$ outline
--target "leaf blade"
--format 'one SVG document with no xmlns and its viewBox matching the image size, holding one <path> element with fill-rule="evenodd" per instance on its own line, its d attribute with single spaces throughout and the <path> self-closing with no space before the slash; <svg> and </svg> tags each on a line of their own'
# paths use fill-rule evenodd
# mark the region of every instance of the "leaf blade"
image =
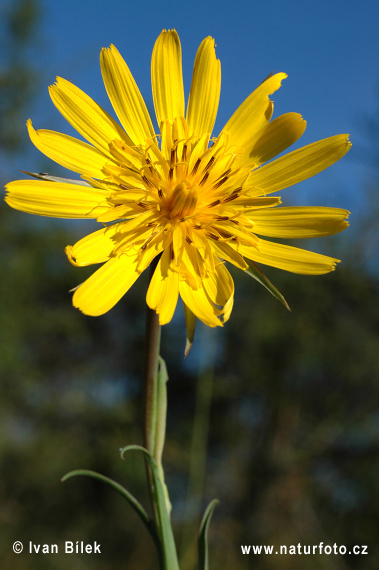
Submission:
<svg viewBox="0 0 379 570">
<path fill-rule="evenodd" d="M 209 570 L 208 543 L 208 535 L 210 523 L 215 507 L 219 504 L 219 500 L 214 498 L 209 504 L 206 509 L 202 519 L 200 527 L 198 543 L 199 555 L 199 570 Z"/>
<path fill-rule="evenodd" d="M 191 349 L 194 339 L 196 321 L 196 317 L 185 303 L 183 302 L 185 316 L 187 336 L 185 348 L 184 357 L 185 358 L 187 357 Z"/>
<path fill-rule="evenodd" d="M 61 482 L 64 482 L 73 477 L 78 476 L 88 476 L 99 480 L 109 485 L 122 495 L 140 517 L 155 541 L 156 542 L 158 538 L 157 533 L 152 521 L 143 507 L 135 497 L 121 485 L 115 481 L 101 474 L 91 470 L 79 469 L 67 473 L 61 478 Z"/>
<path fill-rule="evenodd" d="M 79 185 L 88 187 L 91 186 L 89 183 L 84 180 L 72 179 L 52 176 L 47 173 L 34 173 L 26 171 L 21 170 L 20 172 L 41 180 L 50 181 L 60 183 L 67 183 Z"/>
<path fill-rule="evenodd" d="M 164 559 L 164 570 L 180 570 L 176 552 L 176 548 L 169 516 L 166 504 L 166 498 L 164 488 L 164 484 L 160 477 L 158 465 L 153 457 L 146 448 L 136 445 L 131 445 L 121 449 L 121 457 L 123 458 L 124 454 L 129 451 L 140 451 L 146 456 L 151 470 L 154 484 L 154 493 L 159 519 L 159 529 L 160 533 Z"/>
<path fill-rule="evenodd" d="M 269 280 L 263 272 L 254 261 L 244 258 L 249 267 L 244 271 L 249 275 L 260 283 L 264 287 L 290 311 L 291 310 L 287 302 L 282 294 L 278 290 Z"/>
</svg>

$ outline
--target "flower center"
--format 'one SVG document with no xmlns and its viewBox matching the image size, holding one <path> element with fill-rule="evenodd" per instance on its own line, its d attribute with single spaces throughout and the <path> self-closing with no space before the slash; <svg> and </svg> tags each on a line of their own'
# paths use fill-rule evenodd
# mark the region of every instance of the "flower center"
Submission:
<svg viewBox="0 0 379 570">
<path fill-rule="evenodd" d="M 168 200 L 167 209 L 172 220 L 176 218 L 180 219 L 192 215 L 196 208 L 198 200 L 198 194 L 197 185 L 192 183 L 187 179 L 185 179 L 176 186 Z"/>
</svg>

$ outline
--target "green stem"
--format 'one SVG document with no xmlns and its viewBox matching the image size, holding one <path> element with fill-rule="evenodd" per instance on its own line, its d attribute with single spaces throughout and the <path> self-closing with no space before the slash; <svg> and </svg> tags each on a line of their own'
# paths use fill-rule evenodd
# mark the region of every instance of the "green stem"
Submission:
<svg viewBox="0 0 379 570">
<path fill-rule="evenodd" d="M 159 322 L 159 315 L 153 310 L 147 307 L 146 322 L 146 348 L 145 363 L 144 386 L 144 447 L 154 456 L 156 424 L 158 385 L 158 375 L 161 329 Z M 158 258 L 150 265 L 150 281 L 158 262 Z"/>
<path fill-rule="evenodd" d="M 166 384 L 168 379 L 166 366 L 159 354 L 161 331 L 158 314 L 153 310 L 147 307 L 146 328 L 146 346 L 144 384 L 144 448 L 139 448 L 146 455 L 146 468 L 149 487 L 149 491 L 153 512 L 155 527 L 160 538 L 159 558 L 161 570 L 179 570 L 175 543 L 170 520 L 171 505 L 164 479 L 164 473 L 162 465 L 162 455 L 165 437 L 167 408 L 167 389 Z M 150 273 L 150 282 L 159 260 L 159 258 L 151 264 Z M 125 449 L 134 448 L 133 446 Z"/>
<path fill-rule="evenodd" d="M 154 456 L 156 422 L 158 373 L 161 331 L 159 323 L 159 315 L 147 306 L 146 319 L 145 351 L 144 390 L 143 401 L 144 399 L 144 414 L 143 435 L 144 447 Z M 146 472 L 148 483 L 149 495 L 153 511 L 153 516 L 158 534 L 160 534 L 159 523 L 159 515 L 155 497 L 154 484 L 149 462 L 145 459 Z M 158 552 L 160 569 L 164 570 L 165 565 L 162 547 L 158 547 Z M 151 280 L 159 259 L 157 258 L 150 264 L 150 271 L 149 284 Z"/>
</svg>

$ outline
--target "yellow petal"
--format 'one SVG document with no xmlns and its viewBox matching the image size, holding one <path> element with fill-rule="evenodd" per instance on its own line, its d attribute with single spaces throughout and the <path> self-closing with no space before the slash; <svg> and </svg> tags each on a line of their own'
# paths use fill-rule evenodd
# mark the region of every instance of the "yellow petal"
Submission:
<svg viewBox="0 0 379 570">
<path fill-rule="evenodd" d="M 126 63 L 114 45 L 111 45 L 109 49 L 104 49 L 101 51 L 100 62 L 104 82 L 109 98 L 122 125 L 133 141 L 137 145 L 144 145 L 147 138 L 153 138 L 155 133 L 153 127 L 149 114 L 144 101 L 132 75 Z"/>
<path fill-rule="evenodd" d="M 208 274 L 207 278 L 203 279 L 203 285 L 206 292 L 213 303 L 222 307 L 223 322 L 226 322 L 229 318 L 233 306 L 234 288 L 234 282 L 227 268 L 221 263 L 216 267 L 214 272 Z"/>
<path fill-rule="evenodd" d="M 185 242 L 184 247 L 182 254 L 182 259 L 181 270 L 187 274 L 187 278 L 193 288 L 201 287 L 201 281 L 205 274 L 204 260 L 199 250 L 192 244 Z"/>
<path fill-rule="evenodd" d="M 247 152 L 251 149 L 251 140 L 255 138 L 256 133 L 264 127 L 272 117 L 273 105 L 269 99 L 269 95 L 275 92 L 280 87 L 282 80 L 288 76 L 283 73 L 278 73 L 268 78 L 243 102 L 224 127 L 223 132 L 229 133 L 230 137 L 230 145 L 241 147 Z"/>
<path fill-rule="evenodd" d="M 98 178 L 103 178 L 102 168 L 109 159 L 102 152 L 84 142 L 64 134 L 48 130 L 34 130 L 30 118 L 27 123 L 29 135 L 34 145 L 43 153 L 51 159 L 72 171 L 88 176 Z"/>
<path fill-rule="evenodd" d="M 275 192 L 307 179 L 315 175 L 336 162 L 350 149 L 351 144 L 346 133 L 321 140 L 294 151 L 252 172 L 247 179 L 243 187 L 249 197 L 251 196 Z"/>
<path fill-rule="evenodd" d="M 155 257 L 165 249 L 170 246 L 171 237 L 166 234 L 162 231 L 155 237 L 149 241 L 149 237 L 145 248 L 142 245 L 138 251 L 138 260 L 139 258 L 137 269 L 140 273 L 146 269 L 150 264 Z"/>
<path fill-rule="evenodd" d="M 74 246 L 67 246 L 65 250 L 70 262 L 76 266 L 85 266 L 98 263 L 102 263 L 108 260 L 117 243 L 118 224 L 114 224 L 114 225 L 104 228 L 92 233 L 78 241 Z"/>
<path fill-rule="evenodd" d="M 153 50 L 151 66 L 152 87 L 154 104 L 158 125 L 165 120 L 172 122 L 177 117 L 184 116 L 184 93 L 182 73 L 182 66 L 181 47 L 179 37 L 175 30 L 163 30 L 156 42 Z"/>
<path fill-rule="evenodd" d="M 159 314 L 159 322 L 161 325 L 166 324 L 171 320 L 177 304 L 179 292 L 179 274 L 177 270 L 173 270 L 170 258 L 170 249 L 166 249 L 163 253 L 158 263 L 151 280 L 149 286 L 146 299 L 148 306 Z"/>
<path fill-rule="evenodd" d="M 176 266 L 180 265 L 185 245 L 186 231 L 182 224 L 175 226 L 172 236 L 173 258 L 173 262 Z"/>
<path fill-rule="evenodd" d="M 247 264 L 241 255 L 227 243 L 222 241 L 210 240 L 209 242 L 213 250 L 218 257 L 224 260 L 229 262 L 243 270 L 247 269 Z"/>
<path fill-rule="evenodd" d="M 254 164 L 257 166 L 273 158 L 285 150 L 299 139 L 305 131 L 306 125 L 306 121 L 302 118 L 300 114 L 291 112 L 280 116 L 271 122 L 257 133 L 256 137 L 251 142 L 251 150 L 246 154 L 243 159 Z"/>
<path fill-rule="evenodd" d="M 260 239 L 259 243 L 257 248 L 242 246 L 239 247 L 239 253 L 245 257 L 254 261 L 291 272 L 301 274 L 318 275 L 327 273 L 335 269 L 335 265 L 339 260 L 323 255 L 298 248 L 271 242 Z"/>
<path fill-rule="evenodd" d="M 103 314 L 110 310 L 121 298 L 129 289 L 139 276 L 139 274 L 136 269 L 137 263 L 137 255 L 130 256 L 125 254 L 118 257 L 112 258 L 108 261 L 85 281 L 75 292 L 73 296 L 73 305 L 87 315 L 92 316 L 98 316 Z"/>
<path fill-rule="evenodd" d="M 7 195 L 5 200 L 11 207 L 28 213 L 51 217 L 66 218 L 96 218 L 110 209 L 107 198 L 111 193 L 95 188 L 74 184 L 32 180 L 19 180 L 9 183 L 6 187 Z"/>
<path fill-rule="evenodd" d="M 347 228 L 349 224 L 345 221 L 349 214 L 347 210 L 335 208 L 323 207 L 282 207 L 279 208 L 260 210 L 253 213 L 251 217 L 254 223 L 254 232 L 263 235 L 271 237 L 288 238 L 307 238 L 331 235 L 342 231 Z"/>
<path fill-rule="evenodd" d="M 107 162 L 103 169 L 104 174 L 111 177 L 113 181 L 119 184 L 122 184 L 127 187 L 135 187 L 143 189 L 146 189 L 140 173 L 125 167 L 116 164 L 112 162 Z"/>
<path fill-rule="evenodd" d="M 186 280 L 180 280 L 179 285 L 179 292 L 183 302 L 187 305 L 197 318 L 198 318 L 208 326 L 213 327 L 218 326 L 222 326 L 222 323 L 218 317 L 221 311 L 217 309 L 210 299 L 205 290 L 201 287 L 196 290 L 189 285 Z"/>
<path fill-rule="evenodd" d="M 262 196 L 250 198 L 243 195 L 236 199 L 231 202 L 231 208 L 225 208 L 225 215 L 229 215 L 231 217 L 233 214 L 232 206 L 236 206 L 240 209 L 241 208 L 243 214 L 247 215 L 255 213 L 256 211 L 265 208 L 271 208 L 280 204 L 282 199 L 279 197 L 262 197 Z"/>
<path fill-rule="evenodd" d="M 209 140 L 210 136 L 208 132 L 202 136 L 194 146 L 191 153 L 190 159 L 188 165 L 188 173 L 194 173 L 194 168 L 198 167 L 201 162 L 201 158 L 205 153 L 208 147 Z"/>
<path fill-rule="evenodd" d="M 211 134 L 215 123 L 219 103 L 221 84 L 221 65 L 215 54 L 215 43 L 213 38 L 208 37 L 203 40 L 196 55 L 193 72 L 192 80 L 187 109 L 187 122 L 190 130 L 199 138 L 205 133 Z"/>
<path fill-rule="evenodd" d="M 114 121 L 110 115 L 81 90 L 70 82 L 58 77 L 56 84 L 50 86 L 49 90 L 52 101 L 60 112 L 73 127 L 88 141 L 111 158 L 109 147 L 110 140 L 118 139 L 124 140 L 127 144 L 132 145 L 132 142 L 123 129 Z"/>
</svg>

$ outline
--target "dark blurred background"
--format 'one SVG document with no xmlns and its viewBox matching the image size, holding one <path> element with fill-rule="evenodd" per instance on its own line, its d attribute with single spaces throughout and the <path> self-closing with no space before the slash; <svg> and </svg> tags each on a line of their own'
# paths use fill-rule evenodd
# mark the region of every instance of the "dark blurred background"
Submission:
<svg viewBox="0 0 379 570">
<path fill-rule="evenodd" d="M 373 570 L 378 567 L 379 463 L 379 388 L 377 235 L 379 122 L 375 116 L 357 116 L 363 142 L 355 156 L 362 162 L 361 199 L 363 206 L 359 216 L 352 215 L 353 227 L 343 234 L 316 243 L 319 249 L 344 260 L 334 273 L 323 277 L 304 277 L 268 269 L 267 273 L 293 308 L 290 313 L 248 276 L 232 270 L 236 285 L 236 303 L 231 319 L 222 331 L 198 325 L 193 350 L 184 362 L 185 326 L 180 305 L 172 323 L 163 329 L 161 352 L 169 368 L 169 414 L 164 463 L 173 506 L 172 516 L 183 570 L 196 568 L 196 534 L 205 505 L 216 496 L 221 501 L 215 512 L 210 531 L 211 568 Z M 2 254 L 0 352 L 0 525 L 0 566 L 5 569 L 136 569 L 157 569 L 156 552 L 145 529 L 129 506 L 111 489 L 89 478 L 76 478 L 60 484 L 61 475 L 75 468 L 92 469 L 116 479 L 148 506 L 143 460 L 131 454 L 126 461 L 120 461 L 118 448 L 134 443 L 142 444 L 142 385 L 146 279 L 144 275 L 115 309 L 101 318 L 88 318 L 72 308 L 68 291 L 94 270 L 71 268 L 62 250 L 89 230 L 85 224 L 35 218 L 3 206 L 0 210 Z M 45 78 L 33 55 L 41 43 L 41 4 L 34 0 L 17 0 L 2 11 L 0 86 L 0 157 L 4 166 L 1 183 L 8 182 L 9 167 L 29 144 L 23 127 L 34 97 L 40 92 Z M 242 556 L 240 544 L 315 545 L 322 541 L 332 545 L 368 545 L 368 555 Z M 63 545 L 65 540 L 101 543 L 101 555 L 15 555 L 11 547 L 14 541 Z M 33 170 L 61 174 L 60 169 L 41 156 Z"/>
</svg>

